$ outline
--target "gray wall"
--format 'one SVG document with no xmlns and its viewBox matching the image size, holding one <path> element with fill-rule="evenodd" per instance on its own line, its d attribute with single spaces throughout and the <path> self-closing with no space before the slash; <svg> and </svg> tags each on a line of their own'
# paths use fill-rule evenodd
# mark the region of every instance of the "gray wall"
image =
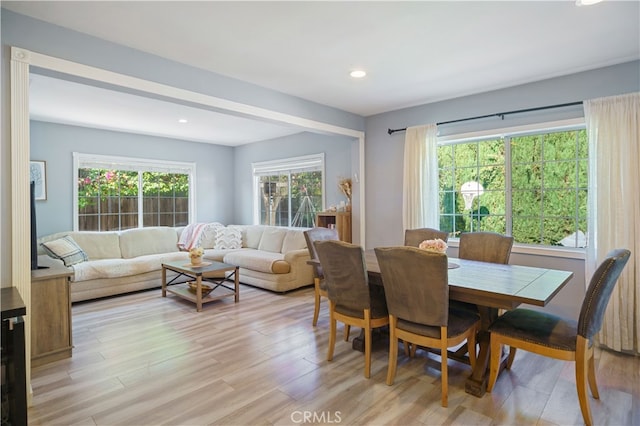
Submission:
<svg viewBox="0 0 640 426">
<path fill-rule="evenodd" d="M 251 163 L 256 162 L 284 159 L 292 157 L 323 153 L 325 154 L 325 180 L 326 190 L 325 194 L 326 206 L 335 205 L 342 201 L 346 201 L 339 190 L 337 185 L 339 178 L 352 176 L 352 146 L 358 142 L 352 138 L 336 136 L 330 136 L 306 132 L 298 134 L 241 146 L 235 148 L 234 168 L 235 178 L 235 203 L 236 219 L 238 224 L 251 224 L 253 219 L 253 185 Z"/>
<path fill-rule="evenodd" d="M 176 87 L 318 121 L 351 129 L 364 130 L 364 119 L 357 115 L 288 95 L 238 80 L 168 60 L 143 52 L 73 31 L 1 9 L 0 23 L 2 48 L 1 53 L 1 101 L 0 188 L 0 286 L 11 286 L 11 182 L 10 119 L 10 83 L 8 77 L 10 73 L 10 47 L 14 46 L 40 53 Z"/>
<path fill-rule="evenodd" d="M 366 150 L 365 161 L 367 173 L 366 180 L 366 243 L 369 248 L 382 245 L 402 242 L 402 192 L 404 132 L 388 135 L 387 129 L 428 124 L 515 110 L 560 104 L 640 91 L 640 60 L 619 65 L 496 91 L 371 116 L 366 119 Z M 441 135 L 521 125 L 531 123 L 583 117 L 584 113 L 581 105 L 554 111 L 548 110 L 536 113 L 506 115 L 504 119 L 496 118 L 470 121 L 454 125 L 445 125 L 439 129 Z"/>
<path fill-rule="evenodd" d="M 236 147 L 231 147 L 149 136 L 36 121 L 31 121 L 31 159 L 47 161 L 47 200 L 37 202 L 37 223 L 39 236 L 70 230 L 73 224 L 73 169 L 72 152 L 163 160 L 196 162 L 196 209 L 198 222 L 218 221 L 225 224 L 251 224 L 253 203 L 251 163 L 321 153 L 325 153 L 326 206 L 345 200 L 337 188 L 337 179 L 351 175 L 351 146 L 358 143 L 351 138 L 304 133 Z"/>
<path fill-rule="evenodd" d="M 496 113 L 579 101 L 640 91 L 640 60 L 623 64 L 486 93 L 371 116 L 366 119 L 366 150 L 365 161 L 367 173 L 366 178 L 366 243 L 368 248 L 399 244 L 403 242 L 402 206 L 404 132 L 388 135 L 387 129 L 441 122 Z M 553 300 L 549 309 L 557 313 L 577 317 L 584 294 L 585 284 L 584 261 L 543 255 L 520 254 L 515 247 L 510 263 L 532 266 L 543 266 L 574 271 L 574 278 Z M 578 106 L 558 110 L 505 116 L 504 120 L 494 118 L 470 121 L 454 125 L 441 126 L 439 134 L 444 135 L 579 117 L 584 115 L 582 107 Z M 457 255 L 457 249 L 452 248 L 450 254 Z"/>
<path fill-rule="evenodd" d="M 45 160 L 47 168 L 47 200 L 36 202 L 38 236 L 64 231 L 72 230 L 73 222 L 73 152 L 163 160 L 190 162 L 196 163 L 196 221 L 201 222 L 219 221 L 226 224 L 233 220 L 234 214 L 233 204 L 228 202 L 234 195 L 234 176 L 229 171 L 229 167 L 233 162 L 233 148 L 224 146 L 96 129 L 36 121 L 31 121 L 31 160 Z"/>
</svg>

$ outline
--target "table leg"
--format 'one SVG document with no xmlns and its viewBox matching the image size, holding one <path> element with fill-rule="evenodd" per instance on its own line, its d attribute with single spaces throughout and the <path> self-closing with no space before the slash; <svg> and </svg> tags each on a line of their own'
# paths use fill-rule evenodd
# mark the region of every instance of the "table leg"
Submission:
<svg viewBox="0 0 640 426">
<path fill-rule="evenodd" d="M 166 275 L 166 269 L 163 265 L 162 270 L 162 297 L 166 297 L 166 290 L 167 286 Z"/>
<path fill-rule="evenodd" d="M 239 301 L 239 267 L 236 267 L 235 269 L 234 278 L 235 296 L 234 294 L 235 302 L 236 303 L 240 302 Z"/>
<path fill-rule="evenodd" d="M 488 368 L 490 356 L 490 334 L 487 330 L 491 324 L 498 316 L 498 309 L 481 306 L 477 306 L 480 313 L 481 321 L 480 330 L 477 336 L 477 341 L 480 349 L 476 361 L 475 367 L 470 377 L 466 380 L 465 387 L 465 392 L 481 398 L 486 392 L 489 373 Z"/>
<path fill-rule="evenodd" d="M 196 283 L 197 287 L 196 292 L 196 298 L 197 312 L 201 312 L 202 310 L 202 274 L 197 274 L 196 279 Z"/>
</svg>

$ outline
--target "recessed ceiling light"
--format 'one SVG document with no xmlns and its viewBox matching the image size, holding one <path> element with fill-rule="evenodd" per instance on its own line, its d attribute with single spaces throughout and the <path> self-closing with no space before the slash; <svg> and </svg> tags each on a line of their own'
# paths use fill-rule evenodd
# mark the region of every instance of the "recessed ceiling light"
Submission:
<svg viewBox="0 0 640 426">
<path fill-rule="evenodd" d="M 576 0 L 576 5 L 579 6 L 586 6 L 593 5 L 599 3 L 604 0 Z"/>
<path fill-rule="evenodd" d="M 366 72 L 362 70 L 355 70 L 350 72 L 350 76 L 354 78 L 362 78 L 366 76 Z"/>
<path fill-rule="evenodd" d="M 179 121 L 177 122 L 182 123 L 186 123 L 189 121 L 186 119 L 182 118 L 177 120 Z"/>
</svg>

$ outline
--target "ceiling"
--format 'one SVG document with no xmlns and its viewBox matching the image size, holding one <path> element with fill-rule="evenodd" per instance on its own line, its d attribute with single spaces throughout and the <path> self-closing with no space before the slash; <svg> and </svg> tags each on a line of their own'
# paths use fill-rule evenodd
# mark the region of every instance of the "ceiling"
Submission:
<svg viewBox="0 0 640 426">
<path fill-rule="evenodd" d="M 574 1 L 423 2 L 295 2 L 246 1 L 148 2 L 2 2 L 3 8 L 146 52 L 363 116 L 469 95 L 640 59 L 640 1 L 607 1 L 591 6 L 576 6 Z M 300 130 L 267 123 L 255 123 L 255 131 L 237 133 L 249 120 L 217 114 L 211 120 L 217 125 L 195 131 L 188 139 L 234 145 L 293 133 Z M 133 111 L 154 111 L 149 125 L 159 128 L 155 110 L 146 99 L 144 106 L 122 111 L 121 122 Z M 35 115 L 39 92 L 46 99 L 46 80 L 35 80 L 32 97 Z M 186 111 L 184 106 L 172 113 L 170 104 L 157 107 L 166 114 L 167 123 Z M 93 116 L 109 117 L 118 109 L 104 105 Z M 363 68 L 369 75 L 359 80 L 351 78 L 348 71 Z M 227 133 L 216 136 L 217 129 L 233 118 L 243 122 L 230 122 Z M 79 97 L 86 100 L 104 98 L 82 94 L 82 87 L 75 87 Z M 90 111 L 95 107 L 90 104 L 78 104 L 77 110 Z M 122 102 L 114 96 L 114 102 L 134 105 L 136 96 Z M 45 117 L 50 109 L 43 106 L 37 113 Z M 58 115 L 63 115 L 64 106 L 57 104 Z M 179 135 L 190 125 L 178 127 Z M 138 115 L 135 122 L 145 122 Z"/>
</svg>

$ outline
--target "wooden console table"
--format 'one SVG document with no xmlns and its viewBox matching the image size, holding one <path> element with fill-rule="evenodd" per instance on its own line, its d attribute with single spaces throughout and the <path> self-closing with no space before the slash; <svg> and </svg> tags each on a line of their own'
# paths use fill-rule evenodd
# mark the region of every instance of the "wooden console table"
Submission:
<svg viewBox="0 0 640 426">
<path fill-rule="evenodd" d="M 339 239 L 342 241 L 350 243 L 352 242 L 352 235 L 351 212 L 347 211 L 348 212 L 319 212 L 316 216 L 316 227 L 334 228 L 338 231 Z"/>
<path fill-rule="evenodd" d="M 48 268 L 31 271 L 31 365 L 34 367 L 54 361 L 72 356 L 72 326 L 70 288 L 70 278 L 73 273 L 70 269 L 60 265 L 52 263 Z"/>
</svg>

